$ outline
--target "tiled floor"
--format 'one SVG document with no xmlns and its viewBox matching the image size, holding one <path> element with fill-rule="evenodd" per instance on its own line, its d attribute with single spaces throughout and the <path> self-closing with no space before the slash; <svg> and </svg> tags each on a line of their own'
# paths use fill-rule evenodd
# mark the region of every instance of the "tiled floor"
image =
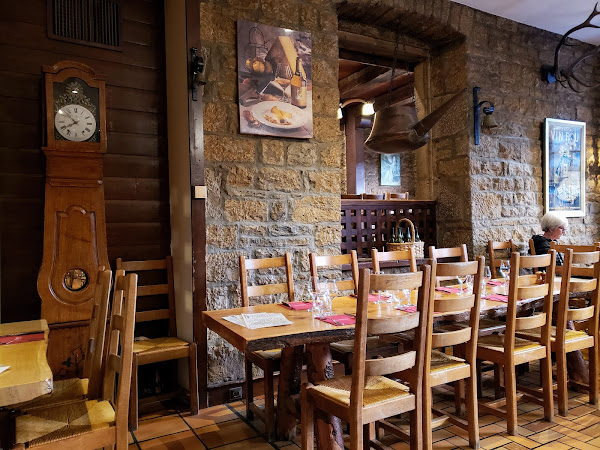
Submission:
<svg viewBox="0 0 600 450">
<path fill-rule="evenodd" d="M 269 443 L 263 437 L 264 428 L 261 421 L 246 422 L 244 403 L 238 402 L 202 410 L 198 416 L 191 417 L 186 411 L 168 410 L 141 418 L 138 430 L 130 436 L 130 449 L 206 449 L 249 450 L 278 449 L 292 450 L 299 447 L 300 435 L 293 441 L 281 441 Z M 544 421 L 541 406 L 529 403 L 519 403 L 519 436 L 506 435 L 505 421 L 493 415 L 480 416 L 480 440 L 482 449 L 575 449 L 588 450 L 600 448 L 600 411 L 587 403 L 588 395 L 570 391 L 569 414 L 566 418 L 555 415 L 554 424 Z M 433 431 L 434 449 L 468 448 L 467 433 L 456 426 L 450 425 Z M 436 390 L 435 401 L 438 408 L 453 408 L 453 398 L 449 390 Z M 408 449 L 409 445 L 387 436 L 384 443 L 394 449 Z M 539 373 L 534 369 L 521 378 L 519 382 L 539 381 Z M 487 385 L 491 386 L 492 379 L 487 378 Z M 492 390 L 487 388 L 485 395 Z"/>
</svg>

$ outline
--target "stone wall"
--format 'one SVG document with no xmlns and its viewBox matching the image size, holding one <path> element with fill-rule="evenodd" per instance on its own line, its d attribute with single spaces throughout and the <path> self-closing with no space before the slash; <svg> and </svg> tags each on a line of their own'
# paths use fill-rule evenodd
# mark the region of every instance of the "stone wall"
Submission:
<svg viewBox="0 0 600 450">
<path fill-rule="evenodd" d="M 483 131 L 480 146 L 475 146 L 472 138 L 468 142 L 468 150 L 472 209 L 473 247 L 475 254 L 484 254 L 488 239 L 499 240 L 513 239 L 521 248 L 528 248 L 527 242 L 531 235 L 540 233 L 539 220 L 544 211 L 543 178 L 544 121 L 546 117 L 587 122 L 587 205 L 585 218 L 570 218 L 571 226 L 562 241 L 577 243 L 590 243 L 598 239 L 598 158 L 595 143 L 598 133 L 598 117 L 594 112 L 598 108 L 599 93 L 597 89 L 585 89 L 579 94 L 556 83 L 551 85 L 541 80 L 540 67 L 553 62 L 555 48 L 560 39 L 557 35 L 475 10 L 467 35 L 467 66 L 469 87 L 480 86 L 479 100 L 489 100 L 495 104 L 495 117 L 500 127 Z M 580 44 L 564 60 L 569 60 L 586 49 L 588 45 Z M 472 110 L 468 118 L 472 122 Z"/>
<path fill-rule="evenodd" d="M 400 155 L 401 165 L 401 186 L 380 186 L 380 154 L 374 152 L 365 148 L 364 157 L 365 179 L 365 192 L 374 194 L 379 193 L 399 193 L 408 191 L 410 198 L 415 198 L 415 153 L 411 152 Z"/>
<path fill-rule="evenodd" d="M 333 4 L 318 0 L 281 2 L 274 0 L 213 0 L 201 3 L 201 38 L 210 55 L 208 82 L 205 89 L 204 123 L 207 200 L 207 298 L 209 310 L 240 306 L 238 260 L 240 254 L 250 258 L 277 256 L 290 251 L 293 260 L 296 291 L 301 293 L 308 280 L 308 254 L 313 251 L 339 253 L 340 233 L 340 196 L 343 172 L 341 167 L 344 141 L 336 115 L 339 95 L 338 88 L 337 18 Z M 307 140 L 280 139 L 239 134 L 237 98 L 236 23 L 239 19 L 310 32 L 312 36 L 312 61 L 314 138 Z M 209 336 L 209 385 L 243 378 L 243 360 L 240 353 L 211 332 Z M 249 281 L 263 284 L 280 278 L 282 273 L 260 273 Z"/>
</svg>

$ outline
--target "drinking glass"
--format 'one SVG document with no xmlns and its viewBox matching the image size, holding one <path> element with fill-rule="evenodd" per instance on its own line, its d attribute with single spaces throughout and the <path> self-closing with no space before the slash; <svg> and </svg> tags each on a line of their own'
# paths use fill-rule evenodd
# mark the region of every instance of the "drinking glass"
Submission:
<svg viewBox="0 0 600 450">
<path fill-rule="evenodd" d="M 464 293 L 463 285 L 466 281 L 467 277 L 467 275 L 462 276 L 460 275 L 456 277 L 457 279 L 460 284 L 460 288 L 461 294 Z"/>
<path fill-rule="evenodd" d="M 504 283 L 504 294 L 508 294 L 508 287 L 510 283 L 510 261 L 504 260 L 502 260 L 499 269 L 505 280 Z"/>
<path fill-rule="evenodd" d="M 473 287 L 474 279 L 473 275 L 467 275 L 465 280 L 467 288 L 466 290 L 468 294 L 472 294 L 473 292 Z"/>
<path fill-rule="evenodd" d="M 287 102 L 289 100 L 285 91 L 290 84 L 292 76 L 292 72 L 290 66 L 287 64 L 282 63 L 278 63 L 276 68 L 275 77 L 275 82 L 279 84 L 282 88 L 282 92 L 281 101 Z"/>
</svg>

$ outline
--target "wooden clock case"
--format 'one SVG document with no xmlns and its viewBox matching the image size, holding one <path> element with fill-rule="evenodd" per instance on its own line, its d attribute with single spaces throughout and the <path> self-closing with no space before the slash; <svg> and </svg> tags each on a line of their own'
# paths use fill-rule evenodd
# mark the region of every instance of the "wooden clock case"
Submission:
<svg viewBox="0 0 600 450">
<path fill-rule="evenodd" d="M 43 259 L 37 282 L 38 292 L 42 300 L 41 315 L 50 324 L 49 361 L 54 374 L 66 377 L 77 374 L 82 356 L 85 352 L 88 334 L 88 326 L 93 306 L 93 297 L 99 267 L 109 267 L 106 239 L 106 227 L 103 176 L 103 155 L 106 151 L 106 127 L 105 78 L 85 64 L 71 61 L 63 61 L 51 66 L 42 66 L 45 73 L 46 123 L 47 146 L 41 148 L 46 156 L 46 170 Z M 89 88 L 97 89 L 96 118 L 98 129 L 96 142 L 79 142 L 57 139 L 54 128 L 55 104 L 54 85 L 73 77 L 80 78 Z M 85 280 L 75 290 L 70 282 L 73 278 L 73 270 Z"/>
</svg>

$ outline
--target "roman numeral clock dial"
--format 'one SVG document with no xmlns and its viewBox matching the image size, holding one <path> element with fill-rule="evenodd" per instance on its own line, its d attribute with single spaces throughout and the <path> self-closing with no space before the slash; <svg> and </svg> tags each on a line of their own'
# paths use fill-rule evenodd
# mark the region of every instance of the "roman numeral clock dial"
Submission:
<svg viewBox="0 0 600 450">
<path fill-rule="evenodd" d="M 70 104 L 63 107 L 58 110 L 55 117 L 55 126 L 58 133 L 66 139 L 79 142 L 88 140 L 92 137 L 96 129 L 96 120 L 90 110 L 83 106 Z"/>
</svg>

